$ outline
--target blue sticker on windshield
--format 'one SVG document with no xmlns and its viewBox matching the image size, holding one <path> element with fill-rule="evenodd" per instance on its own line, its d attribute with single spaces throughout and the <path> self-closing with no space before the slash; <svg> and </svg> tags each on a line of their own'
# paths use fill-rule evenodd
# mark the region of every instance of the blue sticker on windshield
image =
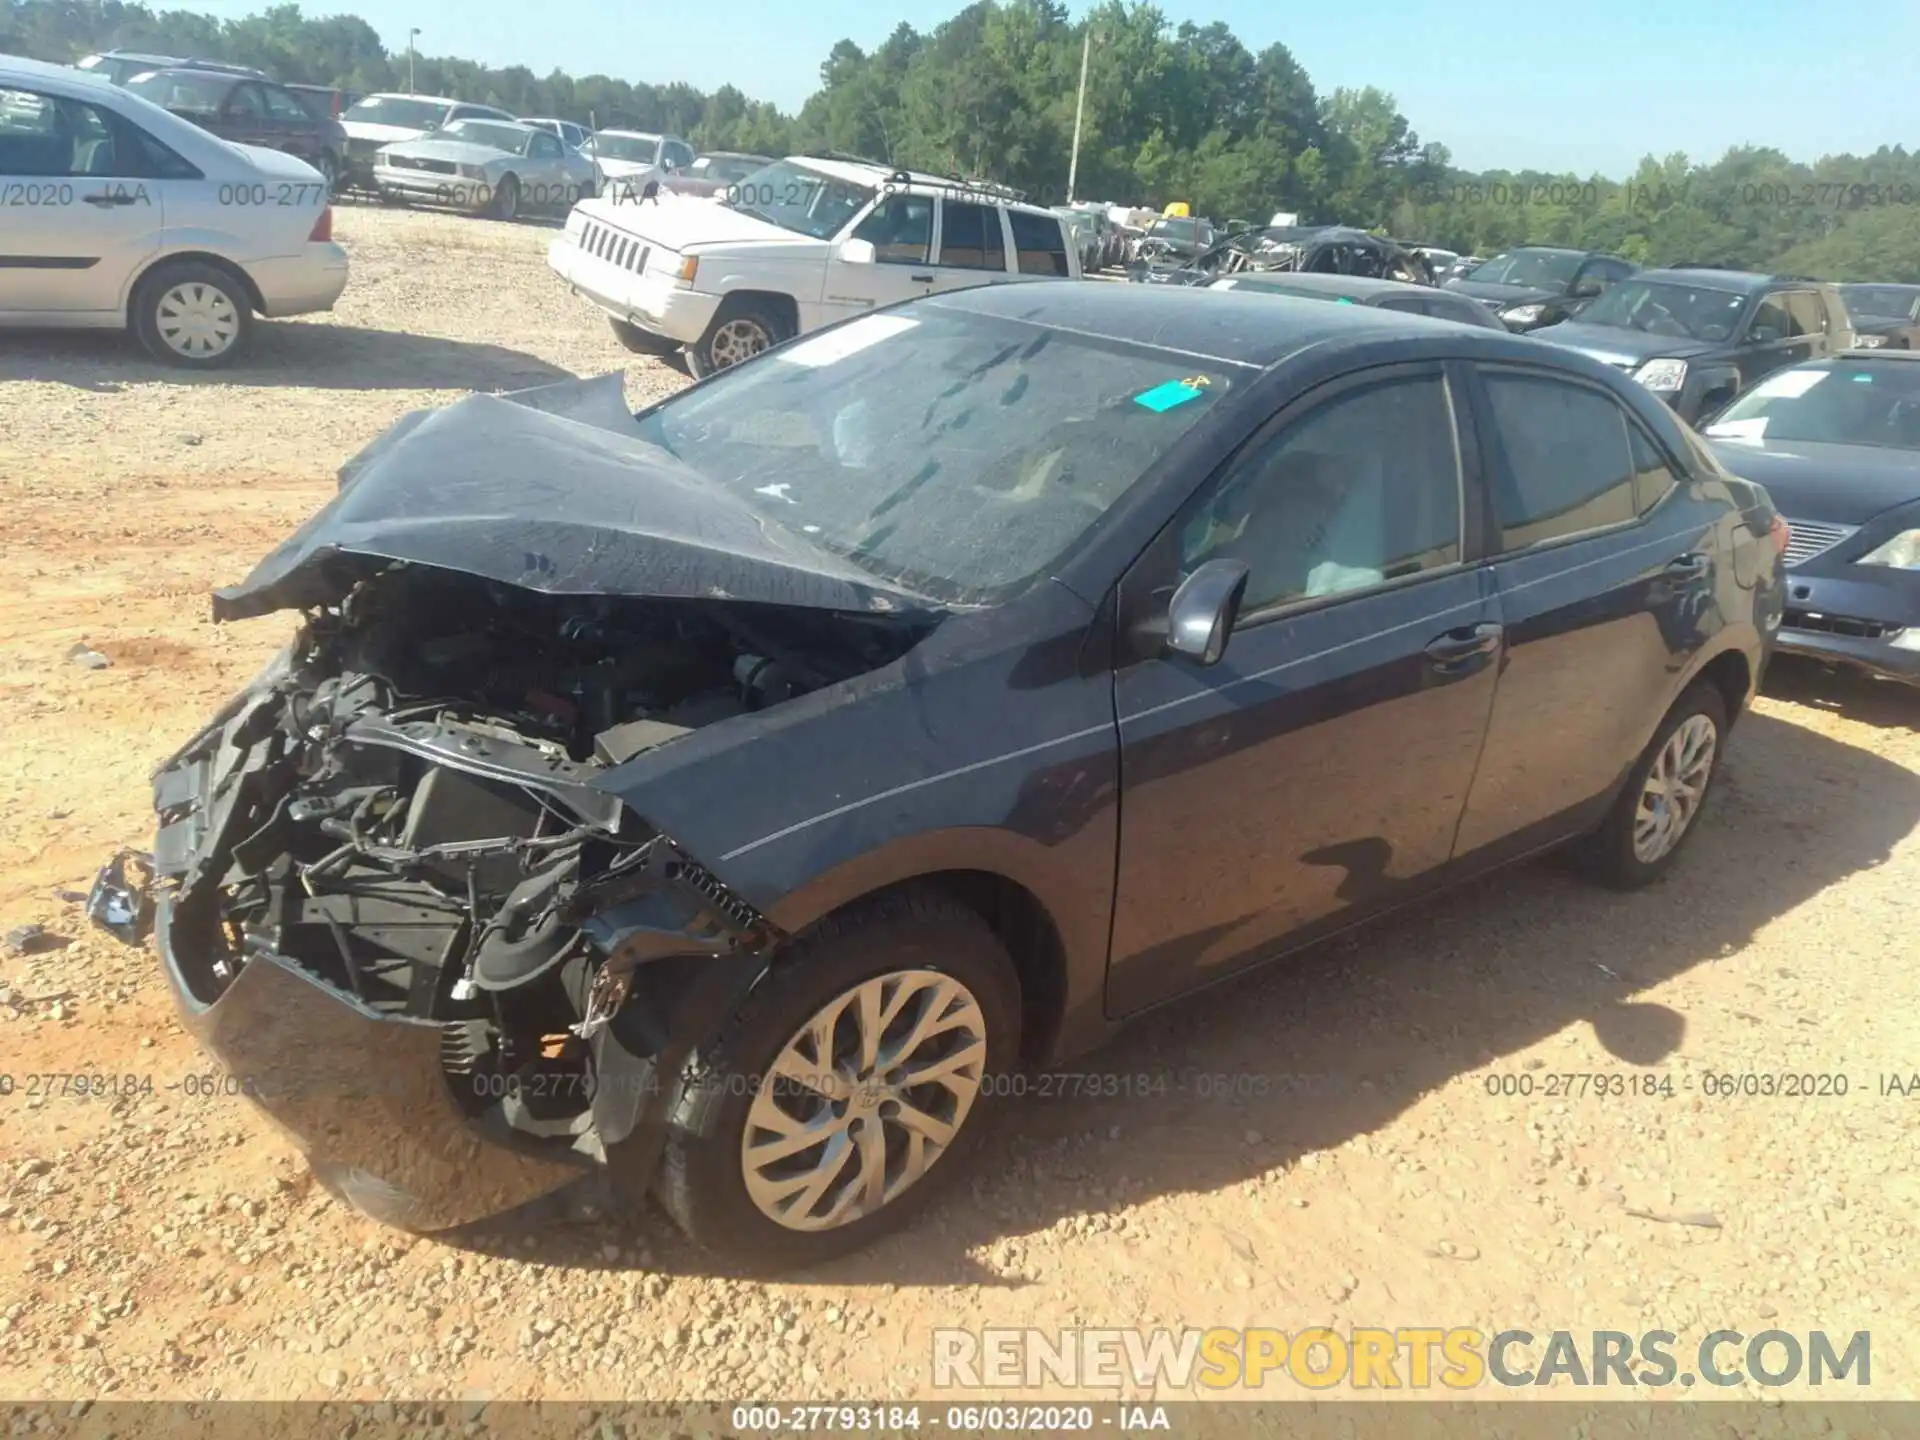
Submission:
<svg viewBox="0 0 1920 1440">
<path fill-rule="evenodd" d="M 1872 383 L 1873 378 L 1871 374 L 1867 373 L 1856 373 L 1849 378 L 1856 383 Z"/>
<path fill-rule="evenodd" d="M 1345 304 L 1352 304 L 1356 303 L 1351 297 L 1343 296 L 1337 297 L 1336 303 Z"/>
<path fill-rule="evenodd" d="M 1198 385 L 1193 381 L 1169 381 L 1139 394 L 1134 397 L 1135 403 L 1157 413 L 1165 411 L 1198 398 L 1205 393 L 1203 379 Z"/>
</svg>

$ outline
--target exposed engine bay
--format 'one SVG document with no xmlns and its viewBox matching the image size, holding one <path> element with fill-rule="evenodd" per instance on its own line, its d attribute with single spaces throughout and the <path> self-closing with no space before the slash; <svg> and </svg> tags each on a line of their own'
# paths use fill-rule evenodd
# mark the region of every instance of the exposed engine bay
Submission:
<svg viewBox="0 0 1920 1440">
<path fill-rule="evenodd" d="M 160 829 L 151 867 L 170 904 L 187 988 L 209 1005 L 259 956 L 290 964 L 374 1012 L 440 1023 L 443 1068 L 463 1109 L 541 1143 L 592 1151 L 593 1038 L 627 1001 L 636 970 L 652 961 L 768 948 L 778 934 L 699 864 L 592 781 L 610 769 L 709 726 L 762 711 L 897 660 L 935 621 L 708 599 L 550 595 L 423 565 L 370 563 L 338 604 L 313 610 L 277 664 L 157 774 Z"/>
</svg>

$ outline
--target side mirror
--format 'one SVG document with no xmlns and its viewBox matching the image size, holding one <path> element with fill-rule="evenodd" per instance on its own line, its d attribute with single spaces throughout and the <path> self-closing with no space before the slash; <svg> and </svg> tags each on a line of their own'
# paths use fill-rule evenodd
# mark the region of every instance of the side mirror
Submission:
<svg viewBox="0 0 1920 1440">
<path fill-rule="evenodd" d="M 840 243 L 838 250 L 839 258 L 847 262 L 858 264 L 874 264 L 877 260 L 877 252 L 872 242 L 857 237 L 846 239 Z"/>
<path fill-rule="evenodd" d="M 1603 293 L 1604 285 L 1597 279 L 1584 279 L 1575 284 L 1570 293 L 1573 298 L 1580 299 L 1589 299 L 1596 298 Z"/>
<path fill-rule="evenodd" d="M 1245 562 L 1218 558 L 1201 564 L 1180 585 L 1170 601 L 1167 648 L 1202 665 L 1213 665 L 1222 658 L 1243 599 L 1249 571 Z"/>
</svg>

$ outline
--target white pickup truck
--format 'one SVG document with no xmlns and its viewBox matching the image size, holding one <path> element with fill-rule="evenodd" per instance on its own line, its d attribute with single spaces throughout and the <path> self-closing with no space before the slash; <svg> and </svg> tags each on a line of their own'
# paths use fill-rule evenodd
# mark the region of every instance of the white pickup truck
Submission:
<svg viewBox="0 0 1920 1440">
<path fill-rule="evenodd" d="M 621 342 L 637 353 L 665 356 L 684 349 L 690 371 L 701 377 L 841 318 L 918 296 L 982 284 L 1081 277 L 1079 257 L 1056 214 L 1018 200 L 1004 189 L 846 160 L 793 156 L 748 175 L 707 201 L 618 185 L 576 206 L 549 249 L 549 264 L 573 290 L 606 311 Z"/>
</svg>

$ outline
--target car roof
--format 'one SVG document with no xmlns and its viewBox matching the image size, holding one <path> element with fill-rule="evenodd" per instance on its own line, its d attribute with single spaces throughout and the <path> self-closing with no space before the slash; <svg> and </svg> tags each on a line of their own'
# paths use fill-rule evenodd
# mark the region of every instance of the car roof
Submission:
<svg viewBox="0 0 1920 1440">
<path fill-rule="evenodd" d="M 1045 327 L 1123 343 L 1139 344 L 1244 367 L 1267 369 L 1311 346 L 1354 346 L 1398 338 L 1432 340 L 1437 328 L 1431 318 L 1372 307 L 1349 308 L 1252 289 L 1218 291 L 1200 287 L 1060 282 L 980 287 L 944 293 L 922 303 L 1021 320 Z M 1452 344 L 1477 346 L 1504 357 L 1519 354 L 1583 374 L 1600 366 L 1569 363 L 1551 347 L 1500 332 L 1458 326 Z"/>
<path fill-rule="evenodd" d="M 636 130 L 617 127 L 604 127 L 592 133 L 655 140 L 660 140 L 666 138 L 662 133 Z"/>
<path fill-rule="evenodd" d="M 12 55 L 0 55 L 0 80 L 18 80 L 37 87 L 52 83 L 78 86 L 94 92 L 107 91 L 115 89 L 102 72 L 61 65 L 56 65 Z"/>
<path fill-rule="evenodd" d="M 1389 279 L 1294 271 L 1243 271 L 1220 278 L 1250 288 L 1287 289 L 1351 295 L 1357 298 L 1406 292 L 1430 295 L 1441 293 L 1434 287 Z"/>
<path fill-rule="evenodd" d="M 417 100 L 425 103 L 449 106 L 460 104 L 480 104 L 484 102 L 465 102 L 443 96 L 421 95 L 402 92 L 372 92 L 361 97 L 361 104 L 367 100 L 384 99 Z M 485 106 L 489 109 L 500 109 L 494 106 Z"/>
<path fill-rule="evenodd" d="M 1840 282 L 1840 288 L 1843 292 L 1855 289 L 1863 289 L 1892 290 L 1913 293 L 1920 293 L 1920 284 L 1903 282 L 1860 281 L 1858 282 Z"/>
<path fill-rule="evenodd" d="M 1884 361 L 1897 364 L 1920 364 L 1920 351 L 1908 350 L 1893 350 L 1882 348 L 1852 349 L 1839 352 L 1832 356 L 1801 363 L 1806 365 L 1844 361 L 1850 364 L 1872 361 Z"/>
<path fill-rule="evenodd" d="M 1697 285 L 1702 288 L 1725 290 L 1746 293 L 1776 285 L 1790 283 L 1789 278 L 1765 273 L 1710 267 L 1681 267 L 1644 269 L 1632 278 L 1637 281 L 1651 281 Z"/>
<path fill-rule="evenodd" d="M 143 74 L 176 76 L 181 75 L 195 76 L 210 80 L 220 80 L 235 84 L 248 81 L 259 82 L 260 77 L 220 70 L 213 70 L 197 65 L 160 66 Z M 136 75 L 135 79 L 144 78 Z"/>
<path fill-rule="evenodd" d="M 1045 206 L 1020 200 L 1009 191 L 989 183 L 941 176 L 876 162 L 858 161 L 798 153 L 786 157 L 790 161 L 849 184 L 866 185 L 894 181 L 896 188 L 921 188 L 951 193 L 965 193 L 977 201 L 1042 215 L 1054 215 L 1055 211 Z"/>
</svg>

